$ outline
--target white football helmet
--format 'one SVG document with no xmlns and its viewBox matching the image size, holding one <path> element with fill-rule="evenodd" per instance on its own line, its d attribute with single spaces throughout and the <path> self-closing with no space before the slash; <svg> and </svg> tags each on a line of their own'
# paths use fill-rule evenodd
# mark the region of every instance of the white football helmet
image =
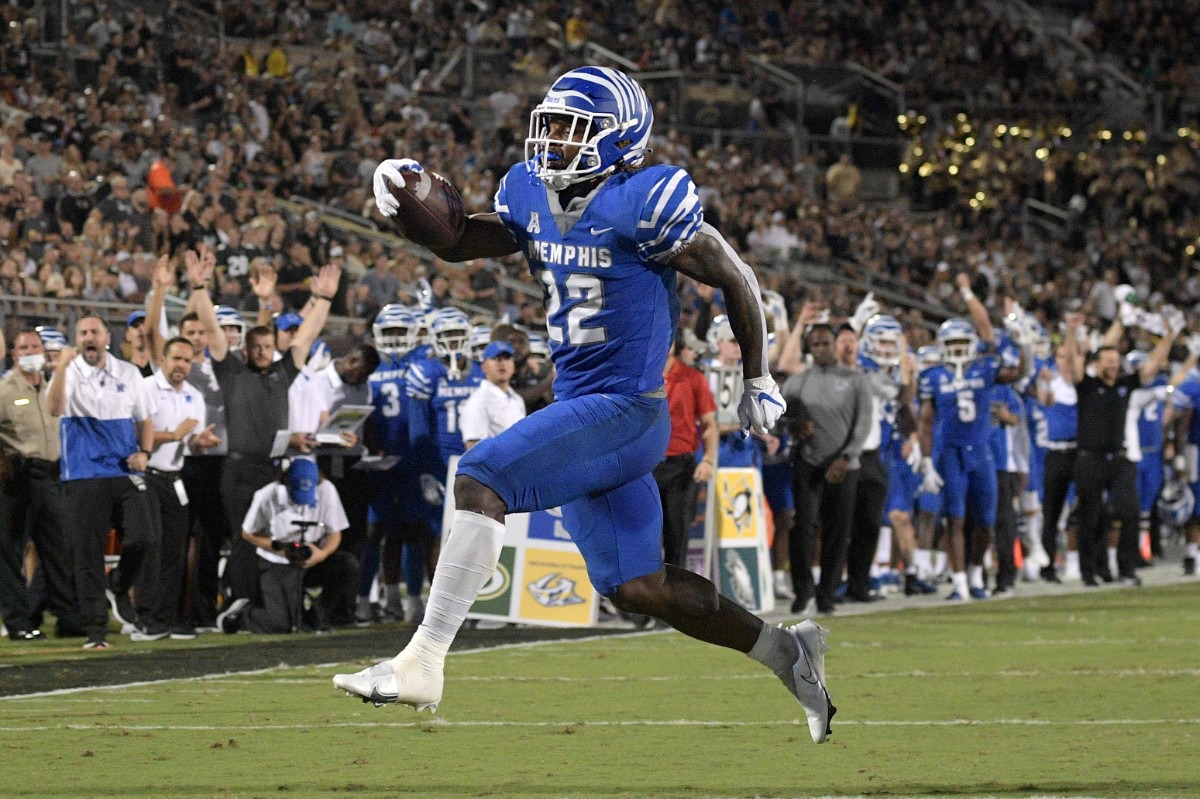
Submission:
<svg viewBox="0 0 1200 799">
<path fill-rule="evenodd" d="M 652 107 L 642 87 L 626 74 L 610 67 L 585 66 L 567 72 L 555 80 L 544 98 L 532 111 L 528 136 L 525 145 L 525 158 L 534 174 L 554 190 L 559 191 L 574 183 L 609 174 L 621 164 L 636 166 L 641 163 L 647 150 L 653 122 Z M 570 127 L 564 138 L 550 138 L 552 120 L 569 119 Z M 557 164 L 564 159 L 563 150 L 578 147 L 575 158 L 560 168 Z"/>
<path fill-rule="evenodd" d="M 860 340 L 860 353 L 870 359 L 882 369 L 898 365 L 901 357 L 901 341 L 903 334 L 902 326 L 894 317 L 886 315 L 875 315 L 868 320 Z"/>
<path fill-rule="evenodd" d="M 976 358 L 978 347 L 978 339 L 974 327 L 969 321 L 959 318 L 953 318 L 944 322 L 939 328 L 937 337 L 943 363 L 958 370 L 962 370 Z"/>
<path fill-rule="evenodd" d="M 381 353 L 402 357 L 414 348 L 420 325 L 420 321 L 415 313 L 409 308 L 401 304 L 388 304 L 381 309 L 372 327 L 373 337 L 376 349 Z"/>
<path fill-rule="evenodd" d="M 429 334 L 431 349 L 436 357 L 450 358 L 453 365 L 459 355 L 464 358 L 470 357 L 471 324 L 465 313 L 458 308 L 442 308 L 429 315 Z"/>
<path fill-rule="evenodd" d="M 234 350 L 241 350 L 244 345 L 247 326 L 241 314 L 234 308 L 224 305 L 219 305 L 214 309 L 219 327 L 224 329 L 228 328 L 237 330 L 235 337 L 229 344 L 230 348 Z"/>
<path fill-rule="evenodd" d="M 485 349 L 491 341 L 492 329 L 489 325 L 476 325 L 471 327 L 470 334 L 470 356 L 472 361 L 479 362 L 483 360 L 482 356 Z"/>
</svg>

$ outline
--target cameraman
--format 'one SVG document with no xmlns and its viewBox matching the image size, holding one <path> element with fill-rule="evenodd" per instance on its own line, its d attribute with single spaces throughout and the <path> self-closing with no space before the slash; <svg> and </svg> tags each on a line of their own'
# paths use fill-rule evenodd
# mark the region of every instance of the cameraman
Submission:
<svg viewBox="0 0 1200 799">
<path fill-rule="evenodd" d="M 348 524 L 337 490 L 330 481 L 321 478 L 317 465 L 312 460 L 298 459 L 292 461 L 280 480 L 257 490 L 243 525 L 242 537 L 255 547 L 258 554 L 258 605 L 244 598 L 236 600 L 216 620 L 223 632 L 286 633 L 300 630 L 304 589 L 319 586 L 323 589 L 317 603 L 318 619 L 321 609 L 335 608 L 348 597 L 351 602 L 357 590 L 359 566 L 352 554 L 338 551 L 342 535 Z"/>
</svg>

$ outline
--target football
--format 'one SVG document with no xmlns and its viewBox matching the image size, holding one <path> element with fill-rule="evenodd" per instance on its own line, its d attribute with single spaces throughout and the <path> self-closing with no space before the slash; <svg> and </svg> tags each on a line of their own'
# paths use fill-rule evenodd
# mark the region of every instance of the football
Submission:
<svg viewBox="0 0 1200 799">
<path fill-rule="evenodd" d="M 408 171 L 402 173 L 404 180 L 404 187 L 389 183 L 392 192 L 400 207 L 395 216 L 391 218 L 398 232 L 413 243 L 435 250 L 448 248 L 456 244 L 464 231 L 466 218 L 460 194 L 452 184 L 440 175 L 429 171 L 416 172 Z"/>
</svg>

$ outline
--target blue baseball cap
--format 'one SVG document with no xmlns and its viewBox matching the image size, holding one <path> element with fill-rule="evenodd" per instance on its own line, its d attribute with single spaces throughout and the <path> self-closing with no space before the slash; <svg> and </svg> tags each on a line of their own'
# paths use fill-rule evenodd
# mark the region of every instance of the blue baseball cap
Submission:
<svg viewBox="0 0 1200 799">
<path fill-rule="evenodd" d="M 297 329 L 303 324 L 303 318 L 299 315 L 292 312 L 286 312 L 277 316 L 274 321 L 274 325 L 277 330 L 287 331 Z"/>
<path fill-rule="evenodd" d="M 483 359 L 485 360 L 498 357 L 502 355 L 514 356 L 514 350 L 507 342 L 501 341 L 492 341 L 485 349 L 483 353 Z"/>
<path fill-rule="evenodd" d="M 317 487 L 319 480 L 319 473 L 317 465 L 314 461 L 306 459 L 296 459 L 291 461 L 287 474 L 287 482 L 289 495 L 293 503 L 308 506 L 317 506 Z"/>
<path fill-rule="evenodd" d="M 143 310 L 136 310 L 128 316 L 126 323 L 126 327 L 132 326 L 138 322 L 145 320 L 147 313 Z"/>
</svg>

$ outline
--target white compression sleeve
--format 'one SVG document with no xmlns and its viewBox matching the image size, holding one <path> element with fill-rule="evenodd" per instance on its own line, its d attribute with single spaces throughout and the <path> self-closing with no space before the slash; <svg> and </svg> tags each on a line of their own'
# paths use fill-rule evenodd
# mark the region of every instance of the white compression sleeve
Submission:
<svg viewBox="0 0 1200 799">
<path fill-rule="evenodd" d="M 488 517 L 471 511 L 455 510 L 450 533 L 443 544 L 432 583 L 423 621 L 413 640 L 421 639 L 444 656 L 481 589 L 494 574 L 502 548 L 505 528 L 503 524 Z"/>
</svg>

